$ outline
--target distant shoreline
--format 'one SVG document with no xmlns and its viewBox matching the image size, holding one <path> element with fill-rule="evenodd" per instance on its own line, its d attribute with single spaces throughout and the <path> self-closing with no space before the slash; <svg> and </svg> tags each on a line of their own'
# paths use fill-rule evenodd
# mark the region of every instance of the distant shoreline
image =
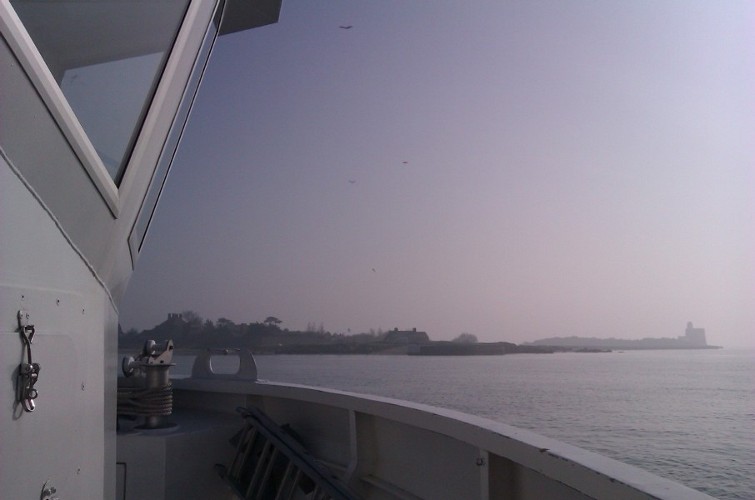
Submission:
<svg viewBox="0 0 755 500">
<path fill-rule="evenodd" d="M 480 356 L 522 354 L 584 353 L 607 353 L 628 351 L 671 350 L 710 350 L 721 349 L 721 346 L 687 347 L 619 347 L 615 348 L 548 345 L 519 345 L 503 342 L 464 344 L 458 344 L 446 341 L 432 341 L 424 344 L 409 344 L 400 346 L 379 344 L 351 344 L 345 343 L 288 345 L 284 346 L 256 348 L 240 347 L 251 350 L 253 354 L 264 355 L 379 355 L 388 356 L 392 355 L 407 356 Z M 189 347 L 176 349 L 176 355 L 194 356 L 209 349 L 217 350 L 220 356 L 225 349 L 229 355 L 239 348 L 229 347 L 210 346 L 206 347 Z M 120 350 L 128 350 L 136 347 L 121 346 Z"/>
<path fill-rule="evenodd" d="M 169 313 L 167 319 L 150 330 L 119 332 L 119 350 L 141 349 L 148 341 L 164 342 L 170 338 L 177 350 L 201 352 L 209 348 L 222 350 L 244 348 L 256 354 L 334 354 L 440 356 L 473 356 L 519 354 L 548 354 L 556 352 L 600 353 L 622 350 L 721 349 L 721 346 L 707 346 L 704 328 L 695 328 L 689 321 L 684 336 L 673 338 L 647 338 L 638 340 L 589 338 L 572 336 L 547 338 L 528 343 L 516 344 L 509 342 L 478 342 L 475 335 L 463 334 L 451 341 L 433 341 L 425 331 L 394 329 L 390 331 L 352 334 L 333 333 L 323 330 L 292 331 L 279 328 L 280 320 L 271 316 L 261 323 L 237 324 L 223 317 L 214 323 L 189 311 L 185 313 Z"/>
<path fill-rule="evenodd" d="M 720 349 L 724 346 L 716 346 L 701 342 L 691 342 L 682 337 L 677 339 L 667 338 L 647 338 L 635 340 L 621 339 L 608 339 L 572 337 L 541 339 L 524 345 L 548 348 L 559 350 L 581 348 L 623 350 L 695 350 Z"/>
<path fill-rule="evenodd" d="M 555 345 L 550 345 L 538 344 L 538 346 L 552 349 L 556 352 L 601 352 L 624 351 L 671 350 L 710 350 L 723 349 L 723 346 L 641 346 L 613 345 L 597 347 L 590 347 Z"/>
</svg>

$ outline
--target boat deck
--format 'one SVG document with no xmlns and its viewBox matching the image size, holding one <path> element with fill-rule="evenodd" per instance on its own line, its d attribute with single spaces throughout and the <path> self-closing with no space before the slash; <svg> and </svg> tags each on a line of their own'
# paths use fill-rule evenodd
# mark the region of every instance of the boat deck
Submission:
<svg viewBox="0 0 755 500">
<path fill-rule="evenodd" d="M 228 441 L 243 428 L 236 407 L 257 407 L 279 425 L 288 425 L 297 435 L 307 451 L 361 497 L 379 499 L 456 499 L 460 498 L 573 499 L 599 498 L 703 500 L 709 496 L 642 470 L 535 433 L 460 412 L 379 397 L 294 385 L 206 377 L 174 380 L 175 412 L 170 419 L 176 427 L 155 431 L 125 431 L 118 434 L 118 498 L 181 498 L 196 497 L 233 498 L 232 492 L 215 472 L 215 464 L 231 465 L 236 450 Z"/>
</svg>

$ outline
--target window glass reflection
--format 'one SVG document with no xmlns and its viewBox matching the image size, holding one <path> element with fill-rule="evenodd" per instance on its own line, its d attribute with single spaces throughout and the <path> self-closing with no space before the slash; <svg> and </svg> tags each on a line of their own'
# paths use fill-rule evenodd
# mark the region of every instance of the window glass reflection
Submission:
<svg viewBox="0 0 755 500">
<path fill-rule="evenodd" d="M 188 0 L 169 0 L 161 2 L 127 2 L 104 0 L 88 2 L 66 1 L 55 2 L 16 0 L 12 4 L 114 181 L 119 183 L 135 140 L 187 8 Z"/>
</svg>

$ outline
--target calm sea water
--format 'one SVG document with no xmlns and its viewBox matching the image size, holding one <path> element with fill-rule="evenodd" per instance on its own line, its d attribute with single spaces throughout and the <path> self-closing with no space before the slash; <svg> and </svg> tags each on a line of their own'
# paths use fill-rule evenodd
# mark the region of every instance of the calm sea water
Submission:
<svg viewBox="0 0 755 500">
<path fill-rule="evenodd" d="M 755 499 L 755 351 L 712 350 L 708 351 L 633 351 L 593 354 L 573 353 L 471 357 L 441 357 L 306 355 L 256 356 L 260 379 L 303 384 L 396 398 L 464 411 L 526 429 L 629 463 L 722 499 Z"/>
</svg>

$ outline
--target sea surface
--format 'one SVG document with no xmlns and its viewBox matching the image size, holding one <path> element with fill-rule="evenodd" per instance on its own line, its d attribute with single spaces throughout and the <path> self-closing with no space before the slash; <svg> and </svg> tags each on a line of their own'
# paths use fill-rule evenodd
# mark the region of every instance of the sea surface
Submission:
<svg viewBox="0 0 755 500">
<path fill-rule="evenodd" d="M 256 355 L 259 379 L 310 385 L 390 397 L 463 411 L 526 429 L 614 458 L 676 481 L 720 499 L 755 499 L 755 350 L 713 350 L 635 351 L 600 353 L 519 354 L 496 356 L 431 357 L 362 355 Z"/>
</svg>

